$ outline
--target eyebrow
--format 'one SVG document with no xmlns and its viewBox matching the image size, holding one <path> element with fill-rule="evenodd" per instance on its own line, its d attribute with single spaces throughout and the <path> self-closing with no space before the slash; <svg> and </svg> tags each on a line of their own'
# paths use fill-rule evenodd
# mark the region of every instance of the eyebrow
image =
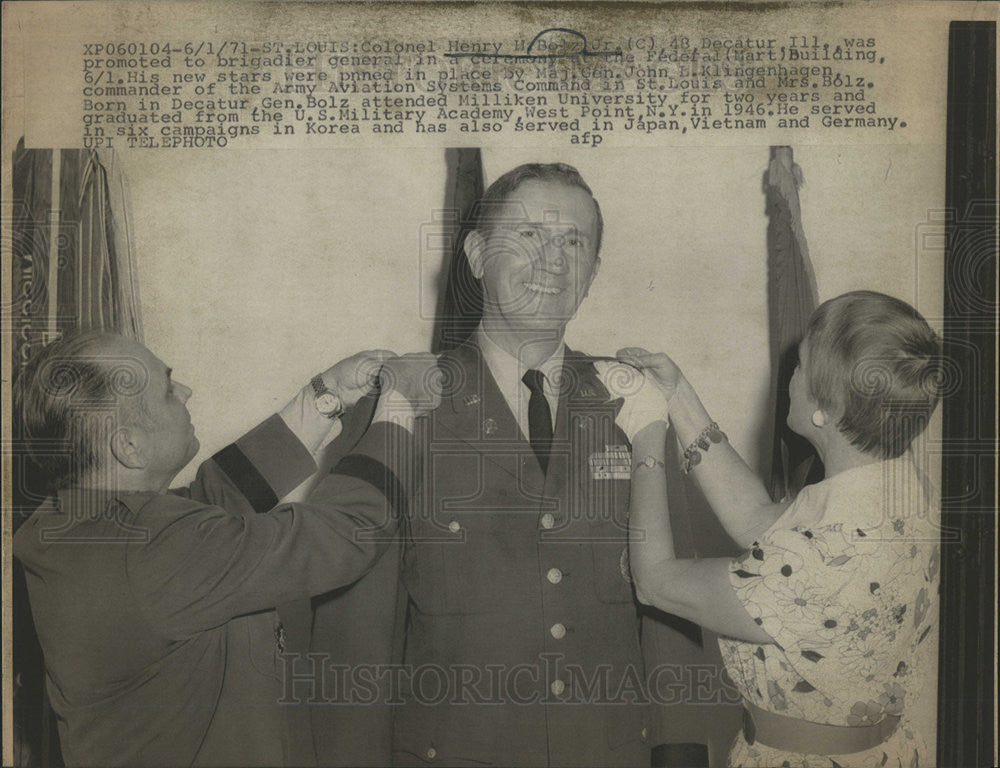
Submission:
<svg viewBox="0 0 1000 768">
<path fill-rule="evenodd" d="M 522 221 L 514 222 L 507 226 L 518 227 L 531 227 L 537 229 L 545 229 L 554 226 L 559 227 L 561 222 L 542 222 L 527 220 Z M 565 224 L 566 229 L 570 229 L 574 232 L 581 238 L 586 239 L 591 239 L 580 227 L 574 224 Z"/>
</svg>

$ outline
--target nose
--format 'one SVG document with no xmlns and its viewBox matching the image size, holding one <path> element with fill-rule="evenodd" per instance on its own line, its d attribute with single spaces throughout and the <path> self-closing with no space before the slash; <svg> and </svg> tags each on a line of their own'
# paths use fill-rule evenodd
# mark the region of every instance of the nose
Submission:
<svg viewBox="0 0 1000 768">
<path fill-rule="evenodd" d="M 564 274 L 569 271 L 572 248 L 568 243 L 570 236 L 563 234 L 555 234 L 546 239 L 539 251 L 539 263 L 542 269 L 553 274 Z"/>
<path fill-rule="evenodd" d="M 182 403 L 186 403 L 193 393 L 193 391 L 188 387 L 180 382 L 174 381 L 173 384 L 175 393 Z"/>
</svg>

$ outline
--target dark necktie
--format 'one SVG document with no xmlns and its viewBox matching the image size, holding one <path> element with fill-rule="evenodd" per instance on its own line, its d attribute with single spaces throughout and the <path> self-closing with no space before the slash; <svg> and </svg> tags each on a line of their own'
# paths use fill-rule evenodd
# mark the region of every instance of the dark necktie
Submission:
<svg viewBox="0 0 1000 768">
<path fill-rule="evenodd" d="M 531 392 L 528 409 L 529 425 L 529 439 L 543 472 L 547 472 L 548 463 L 553 435 L 551 413 L 548 401 L 543 391 L 544 376 L 539 370 L 529 369 L 521 379 Z"/>
</svg>

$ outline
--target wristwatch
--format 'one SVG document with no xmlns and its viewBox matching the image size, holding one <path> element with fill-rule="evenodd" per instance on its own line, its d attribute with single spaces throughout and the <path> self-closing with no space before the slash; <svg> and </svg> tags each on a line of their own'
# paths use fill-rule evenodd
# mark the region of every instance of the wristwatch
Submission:
<svg viewBox="0 0 1000 768">
<path fill-rule="evenodd" d="M 338 417 L 344 410 L 343 404 L 339 396 L 326 386 L 321 375 L 316 375 L 310 380 L 315 394 L 315 405 L 319 413 L 330 419 Z"/>
<path fill-rule="evenodd" d="M 658 467 L 665 469 L 665 463 L 652 456 L 647 456 L 636 463 L 636 470 L 640 467 L 645 467 L 651 469 Z"/>
</svg>

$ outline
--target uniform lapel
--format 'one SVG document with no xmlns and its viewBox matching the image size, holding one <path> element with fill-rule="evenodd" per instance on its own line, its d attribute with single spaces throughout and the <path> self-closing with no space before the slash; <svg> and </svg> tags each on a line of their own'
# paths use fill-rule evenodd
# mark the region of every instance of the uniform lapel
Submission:
<svg viewBox="0 0 1000 768">
<path fill-rule="evenodd" d="M 567 348 L 563 366 L 563 379 L 556 418 L 552 456 L 545 485 L 545 496 L 561 499 L 570 521 L 586 519 L 594 523 L 601 510 L 611 509 L 610 498 L 602 501 L 603 495 L 612 493 L 613 480 L 598 478 L 596 462 L 600 463 L 620 444 L 625 445 L 624 437 L 613 421 L 622 404 L 620 400 L 609 402 L 609 393 L 598 377 L 591 358 Z"/>
<path fill-rule="evenodd" d="M 563 385 L 560 390 L 559 407 L 557 411 L 554 437 L 558 440 L 568 440 L 573 415 L 591 411 L 616 413 L 621 403 L 609 403 L 609 393 L 598 377 L 591 358 L 567 348 L 565 352 L 563 367 Z"/>
<path fill-rule="evenodd" d="M 443 355 L 440 364 L 451 386 L 442 396 L 442 406 L 435 411 L 433 440 L 437 443 L 460 441 L 472 447 L 489 461 L 516 480 L 509 468 L 491 458 L 490 452 L 530 450 L 530 446 L 523 438 L 515 416 L 511 411 L 476 346 L 472 344 L 465 344 Z"/>
<path fill-rule="evenodd" d="M 588 472 L 588 462 L 591 456 L 607 451 L 609 446 L 625 442 L 614 425 L 614 418 L 621 405 L 621 401 L 609 402 L 609 394 L 597 375 L 590 357 L 569 349 L 565 350 L 559 399 L 554 428 L 553 451 L 548 476 L 544 478 L 530 444 L 522 434 L 515 418 L 475 344 L 465 344 L 442 356 L 441 365 L 452 387 L 444 393 L 442 405 L 435 413 L 433 438 L 436 443 L 460 441 L 474 448 L 487 460 L 519 482 L 522 488 L 544 490 L 544 497 L 558 497 L 566 493 L 567 485 L 575 479 L 574 485 L 586 484 L 587 477 L 577 475 Z M 519 462 L 520 476 L 514 476 L 509 466 L 490 457 L 491 452 L 522 452 L 526 460 Z"/>
</svg>

